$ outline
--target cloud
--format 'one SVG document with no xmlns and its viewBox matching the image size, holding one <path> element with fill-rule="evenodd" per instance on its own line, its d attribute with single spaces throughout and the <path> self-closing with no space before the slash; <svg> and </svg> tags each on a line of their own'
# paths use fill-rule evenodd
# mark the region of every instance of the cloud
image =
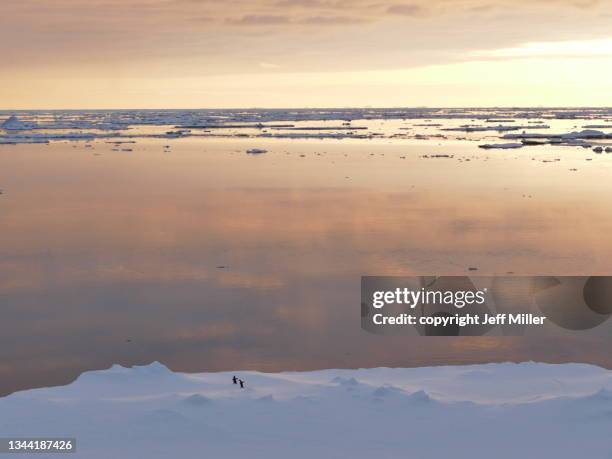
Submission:
<svg viewBox="0 0 612 459">
<path fill-rule="evenodd" d="M 295 25 L 315 26 L 346 25 L 357 24 L 365 22 L 365 18 L 356 17 L 328 15 L 308 16 L 300 17 L 302 16 L 293 17 L 286 15 L 246 15 L 239 18 L 228 18 L 226 22 L 233 25 L 256 26 L 269 26 L 286 25 L 290 24 Z"/>
<path fill-rule="evenodd" d="M 326 4 L 319 0 L 279 0 L 275 5 L 280 8 L 312 8 L 325 6 Z"/>
<path fill-rule="evenodd" d="M 287 24 L 290 22 L 290 18 L 288 16 L 276 15 L 261 15 L 253 14 L 251 15 L 246 15 L 240 18 L 236 19 L 228 19 L 228 23 L 236 25 L 246 25 L 250 26 L 267 25 L 278 25 Z"/>
<path fill-rule="evenodd" d="M 362 18 L 351 17 L 343 16 L 313 16 L 311 17 L 307 17 L 298 21 L 299 24 L 312 25 L 344 25 L 359 24 L 367 21 Z"/>
<path fill-rule="evenodd" d="M 416 16 L 421 15 L 424 11 L 424 7 L 419 4 L 410 3 L 412 4 L 400 4 L 392 5 L 387 8 L 387 13 L 392 14 L 406 16 Z"/>
<path fill-rule="evenodd" d="M 23 74 L 68 78 L 75 75 L 91 77 L 142 77 L 174 77 L 217 74 L 242 74 L 262 67 L 259 62 L 282 63 L 282 72 L 372 70 L 407 68 L 435 64 L 446 64 L 474 56 L 469 53 L 521 47 L 524 43 L 600 39 L 612 36 L 609 27 L 612 2 L 589 0 L 223 0 L 53 0 L 21 0 L 17 2 L 0 1 L 0 49 L 3 76 Z"/>
<path fill-rule="evenodd" d="M 526 43 L 518 47 L 497 49 L 481 52 L 473 52 L 474 56 L 478 58 L 506 58 L 510 59 L 519 58 L 532 58 L 553 57 L 569 59 L 582 58 L 586 59 L 596 57 L 609 59 L 612 58 L 612 38 L 608 39 L 602 39 L 578 41 L 568 41 L 538 42 Z"/>
</svg>

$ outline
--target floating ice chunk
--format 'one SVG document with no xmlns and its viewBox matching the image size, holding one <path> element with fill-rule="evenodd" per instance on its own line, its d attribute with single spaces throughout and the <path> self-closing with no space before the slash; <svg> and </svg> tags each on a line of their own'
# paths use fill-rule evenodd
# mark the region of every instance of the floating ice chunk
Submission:
<svg viewBox="0 0 612 459">
<path fill-rule="evenodd" d="M 612 134 L 607 134 L 601 131 L 597 130 L 590 129 L 586 129 L 579 132 L 572 132 L 561 136 L 562 138 L 581 139 L 590 139 L 603 138 L 612 137 Z"/>
<path fill-rule="evenodd" d="M 513 126 L 506 126 L 502 125 L 492 126 L 466 125 L 454 128 L 447 128 L 441 129 L 444 131 L 451 131 L 474 132 L 496 131 L 499 132 L 510 131 L 514 131 L 523 129 L 549 129 L 551 126 L 540 124 L 542 125 Z"/>
<path fill-rule="evenodd" d="M 189 136 L 192 132 L 188 129 L 182 129 L 173 131 L 168 131 L 165 133 L 165 137 L 170 138 L 176 138 Z"/>
<path fill-rule="evenodd" d="M 519 134 L 506 134 L 501 137 L 504 139 L 548 139 L 551 141 L 555 140 L 564 142 L 565 141 L 573 141 L 585 139 L 601 139 L 612 138 L 612 133 L 607 133 L 597 130 L 586 129 L 588 130 L 584 130 L 562 134 L 552 134 L 530 133 L 523 132 Z"/>
<path fill-rule="evenodd" d="M 246 151 L 247 155 L 248 154 L 254 155 L 267 153 L 267 150 L 263 149 L 254 148 Z"/>
<path fill-rule="evenodd" d="M 586 148 L 591 148 L 591 143 L 585 142 L 586 141 L 580 139 L 560 140 L 556 139 L 559 141 L 555 141 L 551 143 L 564 146 L 574 146 Z"/>
<path fill-rule="evenodd" d="M 487 144 L 479 145 L 479 148 L 488 149 L 514 149 L 521 148 L 525 145 L 522 143 L 500 143 L 498 144 Z"/>
<path fill-rule="evenodd" d="M 6 137 L 0 137 L 0 145 L 6 145 L 29 144 L 45 144 L 49 143 L 49 140 L 45 138 L 40 138 L 18 137 L 8 136 Z"/>
<path fill-rule="evenodd" d="M 27 130 L 34 129 L 38 127 L 37 123 L 33 122 L 21 121 L 17 117 L 13 115 L 4 121 L 0 126 L 1 129 L 8 130 Z"/>
<path fill-rule="evenodd" d="M 547 140 L 529 139 L 522 139 L 521 142 L 522 143 L 527 146 L 542 145 L 546 145 L 544 144 L 551 143 Z"/>
<path fill-rule="evenodd" d="M 287 129 L 297 131 L 343 131 L 350 130 L 348 131 L 357 130 L 367 130 L 369 127 L 361 126 L 304 126 L 296 127 L 294 126 L 289 128 L 283 127 L 274 127 L 271 129 L 279 130 L 283 130 Z"/>
</svg>

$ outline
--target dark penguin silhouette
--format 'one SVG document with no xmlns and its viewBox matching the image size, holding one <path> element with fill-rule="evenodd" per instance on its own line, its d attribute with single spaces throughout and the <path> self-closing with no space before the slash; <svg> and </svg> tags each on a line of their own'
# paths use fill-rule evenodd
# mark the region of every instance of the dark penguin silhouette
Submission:
<svg viewBox="0 0 612 459">
<path fill-rule="evenodd" d="M 233 376 L 232 381 L 233 379 L 233 384 L 237 384 L 237 377 L 235 376 Z"/>
<path fill-rule="evenodd" d="M 243 388 L 244 388 L 244 381 L 240 379 L 239 378 L 240 387 Z"/>
</svg>

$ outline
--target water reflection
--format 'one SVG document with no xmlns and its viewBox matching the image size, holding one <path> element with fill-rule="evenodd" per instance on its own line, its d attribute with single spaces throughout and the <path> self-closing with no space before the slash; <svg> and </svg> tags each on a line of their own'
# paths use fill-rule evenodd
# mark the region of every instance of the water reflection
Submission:
<svg viewBox="0 0 612 459">
<path fill-rule="evenodd" d="M 208 371 L 244 368 L 271 371 L 339 367 L 406 366 L 508 360 L 585 361 L 612 367 L 612 358 L 600 339 L 578 335 L 558 340 L 492 337 L 454 340 L 372 336 L 360 328 L 360 275 L 464 274 L 469 266 L 478 266 L 480 274 L 513 272 L 523 274 L 609 274 L 611 216 L 601 190 L 611 191 L 607 181 L 597 181 L 602 168 L 593 168 L 573 178 L 571 191 L 558 178 L 567 176 L 567 164 L 543 170 L 527 158 L 517 159 L 504 153 L 494 158 L 471 147 L 453 146 L 458 150 L 480 155 L 468 165 L 446 160 L 425 160 L 414 154 L 401 161 L 397 152 L 411 152 L 407 146 L 376 145 L 386 156 L 371 157 L 372 144 L 273 143 L 270 154 L 256 160 L 240 153 L 243 143 L 229 142 L 178 144 L 169 156 L 154 142 L 138 144 L 131 155 L 112 153 L 107 145 L 96 144 L 97 157 L 69 145 L 22 146 L 1 152 L 0 249 L 0 394 L 35 386 L 66 383 L 85 370 L 117 364 L 132 365 L 158 360 L 179 371 Z M 424 153 L 440 148 L 434 145 L 417 150 Z"/>
</svg>

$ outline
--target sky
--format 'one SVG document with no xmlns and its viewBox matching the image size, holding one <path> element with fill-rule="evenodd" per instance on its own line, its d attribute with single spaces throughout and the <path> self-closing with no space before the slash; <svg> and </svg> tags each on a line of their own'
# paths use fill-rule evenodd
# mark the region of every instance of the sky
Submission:
<svg viewBox="0 0 612 459">
<path fill-rule="evenodd" d="M 279 107 L 516 106 L 612 106 L 612 1 L 606 0 L 130 0 L 7 0 L 0 2 L 0 109 Z"/>
</svg>

